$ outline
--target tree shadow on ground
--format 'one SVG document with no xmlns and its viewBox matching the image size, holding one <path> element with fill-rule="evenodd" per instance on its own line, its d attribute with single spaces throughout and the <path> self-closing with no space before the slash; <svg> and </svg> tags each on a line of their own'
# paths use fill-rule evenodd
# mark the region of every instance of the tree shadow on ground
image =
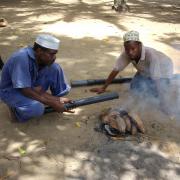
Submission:
<svg viewBox="0 0 180 180">
<path fill-rule="evenodd" d="M 4 128 L 0 133 L 1 142 L 0 145 L 1 150 L 0 163 L 0 169 L 3 175 L 9 173 L 11 177 L 17 179 L 25 177 L 30 177 L 34 179 L 43 179 L 47 177 L 51 179 L 103 179 L 107 180 L 112 179 L 125 179 L 130 176 L 133 179 L 169 179 L 173 177 L 175 179 L 180 176 L 180 163 L 174 159 L 165 155 L 149 141 L 145 141 L 139 142 L 135 140 L 125 141 L 113 141 L 109 139 L 103 134 L 94 131 L 93 127 L 95 127 L 100 111 L 104 108 L 108 107 L 113 104 L 117 104 L 117 102 L 106 102 L 102 104 L 90 106 L 87 108 L 80 108 L 80 112 L 76 114 L 60 116 L 55 113 L 48 114 L 43 116 L 38 119 L 34 119 L 24 124 L 14 124 L 7 122 L 8 119 L 5 108 L 1 115 L 6 121 L 5 123 L 1 118 L 0 122 Z M 75 98 L 80 92 L 83 95 L 84 88 L 71 90 L 73 95 Z M 19 155 L 18 147 L 21 147 L 26 150 L 26 154 L 21 156 Z M 180 143 L 171 137 L 173 136 L 167 136 L 165 141 L 175 141 L 179 144 Z M 20 156 L 20 158 L 13 160 L 9 158 L 12 156 Z M 75 124 L 77 121 L 81 123 L 81 127 L 79 129 Z M 167 142 L 162 140 L 163 144 Z M 90 92 L 85 95 L 89 96 Z"/>
<path fill-rule="evenodd" d="M 175 32 L 177 33 L 165 33 L 164 36 L 166 37 L 161 37 L 158 39 L 156 40 L 159 41 L 168 45 L 177 50 L 180 50 L 180 32 Z"/>
<path fill-rule="evenodd" d="M 131 0 L 133 1 L 129 1 L 131 10 L 131 13 L 136 17 L 144 18 L 152 21 L 155 22 L 173 23 L 178 24 L 180 20 L 179 16 L 180 12 L 180 3 L 179 1 L 163 0 L 162 1 L 154 0 L 147 1 L 143 0 Z"/>
<path fill-rule="evenodd" d="M 2 54 L 8 52 L 12 53 L 16 47 L 22 47 L 28 42 L 32 41 L 37 33 L 41 32 L 43 26 L 46 25 L 55 23 L 59 21 L 70 22 L 76 21 L 80 17 L 86 19 L 100 19 L 116 26 L 123 32 L 128 29 L 122 25 L 121 20 L 126 16 L 140 17 L 146 19 L 156 22 L 179 23 L 178 17 L 179 17 L 180 6 L 179 2 L 163 1 L 160 3 L 156 0 L 147 1 L 133 0 L 129 2 L 131 7 L 131 13 L 124 14 L 120 14 L 112 11 L 110 5 L 111 1 L 101 3 L 91 4 L 80 0 L 75 3 L 68 4 L 61 3 L 57 1 L 33 0 L 28 1 L 26 0 L 20 0 L 10 1 L 2 0 L 0 5 L 1 11 L 1 16 L 7 19 L 9 23 L 8 27 L 0 29 L 1 41 L 1 48 L 4 52 L 0 52 Z M 10 12 L 13 15 L 9 15 Z M 29 31 L 31 33 L 29 36 Z"/>
<path fill-rule="evenodd" d="M 107 180 L 112 179 L 126 179 L 126 177 L 130 177 L 134 179 L 167 179 L 172 178 L 170 172 L 176 174 L 172 176 L 175 179 L 180 176 L 180 164 L 158 153 L 151 150 L 149 146 L 140 147 L 134 144 L 126 142 L 111 142 L 96 134 L 84 140 L 83 135 L 79 135 L 78 141 L 84 141 L 83 143 L 78 145 L 67 143 L 62 143 L 60 139 L 64 136 L 52 123 L 49 127 L 49 130 L 54 132 L 48 135 L 51 140 L 45 145 L 38 143 L 43 141 L 47 135 L 38 137 L 34 134 L 22 131 L 22 127 L 18 127 L 19 131 L 24 134 L 24 138 L 19 138 L 21 145 L 24 149 L 28 149 L 28 145 L 34 142 L 35 149 L 41 149 L 37 152 L 33 152 L 29 153 L 15 161 L 13 160 L 6 160 L 1 157 L 4 161 L 0 161 L 0 167 L 4 168 L 3 174 L 6 174 L 8 170 L 10 171 L 14 169 L 16 172 L 14 176 L 17 180 L 21 177 L 30 177 L 34 179 L 43 179 L 48 176 L 49 179 L 93 179 L 103 179 Z M 71 135 L 66 134 L 66 139 L 73 138 L 75 142 L 78 134 L 71 133 Z M 89 133 L 87 129 L 83 132 L 80 130 L 82 134 Z M 96 143 L 93 138 L 97 138 L 99 139 Z M 58 138 L 51 137 L 53 133 Z M 16 133 L 15 137 L 20 136 L 15 132 L 10 134 Z M 5 144 L 10 145 L 8 140 Z M 41 125 L 40 130 L 45 125 Z M 18 138 L 13 141 L 18 142 Z M 11 166 L 9 166 L 9 162 L 11 162 Z"/>
</svg>

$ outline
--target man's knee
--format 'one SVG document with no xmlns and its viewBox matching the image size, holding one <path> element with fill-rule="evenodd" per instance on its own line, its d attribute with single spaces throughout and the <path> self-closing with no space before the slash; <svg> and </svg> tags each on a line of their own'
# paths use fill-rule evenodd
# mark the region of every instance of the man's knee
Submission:
<svg viewBox="0 0 180 180">
<path fill-rule="evenodd" d="M 37 101 L 34 101 L 30 107 L 31 109 L 32 107 L 33 112 L 32 110 L 32 114 L 34 114 L 34 116 L 39 116 L 43 114 L 44 112 L 44 105 L 41 103 Z"/>
<path fill-rule="evenodd" d="M 16 115 L 19 120 L 19 121 L 24 122 L 32 118 L 40 116 L 44 113 L 44 106 L 43 104 L 39 102 L 34 100 L 35 101 L 31 101 L 33 102 L 27 105 L 15 108 Z"/>
<path fill-rule="evenodd" d="M 155 85 L 154 81 L 150 78 L 142 76 L 143 75 L 136 74 L 132 80 L 130 86 L 131 91 L 135 93 L 136 94 L 146 94 L 153 95 L 155 97 L 159 96 L 158 95 Z"/>
<path fill-rule="evenodd" d="M 134 91 L 140 91 L 141 90 L 142 76 L 138 73 L 136 73 L 132 80 L 130 84 L 130 89 Z"/>
</svg>

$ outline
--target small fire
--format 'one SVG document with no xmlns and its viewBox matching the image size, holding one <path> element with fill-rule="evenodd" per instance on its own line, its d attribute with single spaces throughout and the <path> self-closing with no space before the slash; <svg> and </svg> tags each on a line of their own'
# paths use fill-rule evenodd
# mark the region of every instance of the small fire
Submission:
<svg viewBox="0 0 180 180">
<path fill-rule="evenodd" d="M 126 111 L 121 109 L 107 109 L 109 110 L 105 110 L 100 116 L 100 119 L 102 123 L 102 128 L 106 131 L 108 135 L 113 136 L 124 135 L 126 134 L 135 135 L 139 132 L 140 133 L 145 133 L 145 130 L 144 125 L 139 115 L 137 114 L 132 114 L 132 115 Z"/>
</svg>

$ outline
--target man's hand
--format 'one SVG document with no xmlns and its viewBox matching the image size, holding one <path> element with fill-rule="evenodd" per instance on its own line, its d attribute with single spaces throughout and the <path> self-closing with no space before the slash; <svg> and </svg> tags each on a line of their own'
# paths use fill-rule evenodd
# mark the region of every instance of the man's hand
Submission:
<svg viewBox="0 0 180 180">
<path fill-rule="evenodd" d="M 73 101 L 67 98 L 60 97 L 59 101 L 60 99 L 60 103 L 64 104 L 67 103 L 73 103 Z M 75 113 L 75 111 L 69 110 L 64 110 L 64 112 L 73 113 Z"/>
<path fill-rule="evenodd" d="M 97 92 L 95 93 L 100 94 L 106 92 L 106 90 L 109 85 L 119 72 L 119 70 L 117 71 L 118 70 L 113 70 L 109 75 L 104 85 L 100 88 L 93 88 L 89 90 L 92 92 Z"/>
<path fill-rule="evenodd" d="M 51 101 L 51 103 L 49 104 L 55 111 L 59 113 L 63 113 L 65 111 L 64 104 L 59 101 Z"/>
<path fill-rule="evenodd" d="M 92 92 L 94 92 L 98 94 L 104 93 L 106 91 L 105 88 L 101 87 L 102 88 L 93 88 L 89 90 Z"/>
<path fill-rule="evenodd" d="M 42 103 L 51 107 L 57 112 L 61 113 L 66 112 L 74 113 L 73 111 L 67 110 L 65 109 L 64 104 L 67 103 L 73 103 L 73 101 L 68 99 L 69 98 L 61 98 L 54 96 L 51 95 L 43 91 L 42 87 L 38 86 L 40 87 L 36 87 L 33 89 L 29 88 L 25 88 L 21 89 L 22 94 L 28 97 L 36 100 Z"/>
</svg>

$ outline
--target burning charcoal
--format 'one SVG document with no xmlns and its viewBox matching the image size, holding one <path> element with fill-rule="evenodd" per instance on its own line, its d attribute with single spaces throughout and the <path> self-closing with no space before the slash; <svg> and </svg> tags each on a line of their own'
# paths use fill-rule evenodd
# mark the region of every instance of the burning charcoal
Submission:
<svg viewBox="0 0 180 180">
<path fill-rule="evenodd" d="M 106 110 L 105 108 L 99 116 L 99 118 L 102 122 L 106 121 L 105 122 L 107 121 L 108 123 L 108 115 L 111 109 L 112 108 L 107 108 Z"/>
<path fill-rule="evenodd" d="M 136 125 L 136 121 L 130 116 L 128 114 L 123 116 L 124 121 L 126 124 L 126 129 L 128 133 L 129 131 L 132 135 L 136 135 L 138 130 Z"/>
<path fill-rule="evenodd" d="M 109 123 L 109 117 L 110 116 L 106 115 L 102 117 L 101 120 L 103 123 Z"/>
<path fill-rule="evenodd" d="M 107 133 L 112 136 L 115 136 L 115 134 L 111 132 L 109 125 L 104 125 L 104 128 Z"/>
<path fill-rule="evenodd" d="M 124 119 L 119 116 L 116 118 L 117 126 L 118 124 L 118 130 L 121 132 L 119 133 L 125 134 L 126 130 L 126 124 L 124 120 Z"/>
<path fill-rule="evenodd" d="M 131 119 L 136 126 L 139 132 L 144 133 L 145 133 L 145 130 L 144 125 L 139 115 L 134 113 L 131 113 L 130 118 L 131 116 Z"/>
<path fill-rule="evenodd" d="M 118 112 L 115 108 L 115 110 L 110 110 L 109 115 L 110 116 L 114 116 L 115 117 L 120 115 L 119 110 Z"/>
<path fill-rule="evenodd" d="M 104 129 L 108 135 L 113 136 L 118 136 L 119 135 L 119 131 L 118 130 L 113 128 L 106 124 L 105 126 L 104 124 Z"/>
<path fill-rule="evenodd" d="M 123 116 L 123 118 L 125 122 L 126 126 L 126 130 L 127 132 L 131 132 L 131 122 L 129 118 L 127 117 L 129 116 Z"/>
<path fill-rule="evenodd" d="M 134 135 L 138 134 L 137 133 L 137 129 L 135 124 L 132 124 L 131 130 L 131 134 Z"/>
<path fill-rule="evenodd" d="M 111 111 L 110 107 L 109 109 L 104 110 L 99 117 L 101 118 L 99 119 L 103 122 L 101 123 L 108 124 L 113 128 L 118 129 L 118 125 L 116 121 L 116 118 L 118 114 L 117 112 Z"/>
<path fill-rule="evenodd" d="M 109 125 L 113 128 L 118 130 L 119 128 L 118 129 L 118 124 L 115 118 L 114 120 L 112 117 L 109 117 Z"/>
<path fill-rule="evenodd" d="M 104 115 L 105 116 L 101 119 L 103 119 L 103 122 L 107 122 L 110 123 L 112 121 L 116 120 L 116 119 L 119 114 L 117 111 L 113 111 L 109 110 L 110 111 L 106 113 L 108 114 Z"/>
<path fill-rule="evenodd" d="M 115 130 L 115 131 L 119 132 L 119 135 L 123 135 L 124 134 L 129 133 L 133 135 L 136 135 L 138 132 L 145 133 L 145 129 L 142 121 L 138 115 L 136 114 L 131 114 L 133 113 L 127 114 L 129 113 L 124 110 L 120 109 L 106 109 L 100 116 L 101 121 L 111 129 Z M 109 133 L 108 133 L 109 135 L 111 134 Z M 107 129 L 106 130 L 107 132 Z"/>
</svg>

